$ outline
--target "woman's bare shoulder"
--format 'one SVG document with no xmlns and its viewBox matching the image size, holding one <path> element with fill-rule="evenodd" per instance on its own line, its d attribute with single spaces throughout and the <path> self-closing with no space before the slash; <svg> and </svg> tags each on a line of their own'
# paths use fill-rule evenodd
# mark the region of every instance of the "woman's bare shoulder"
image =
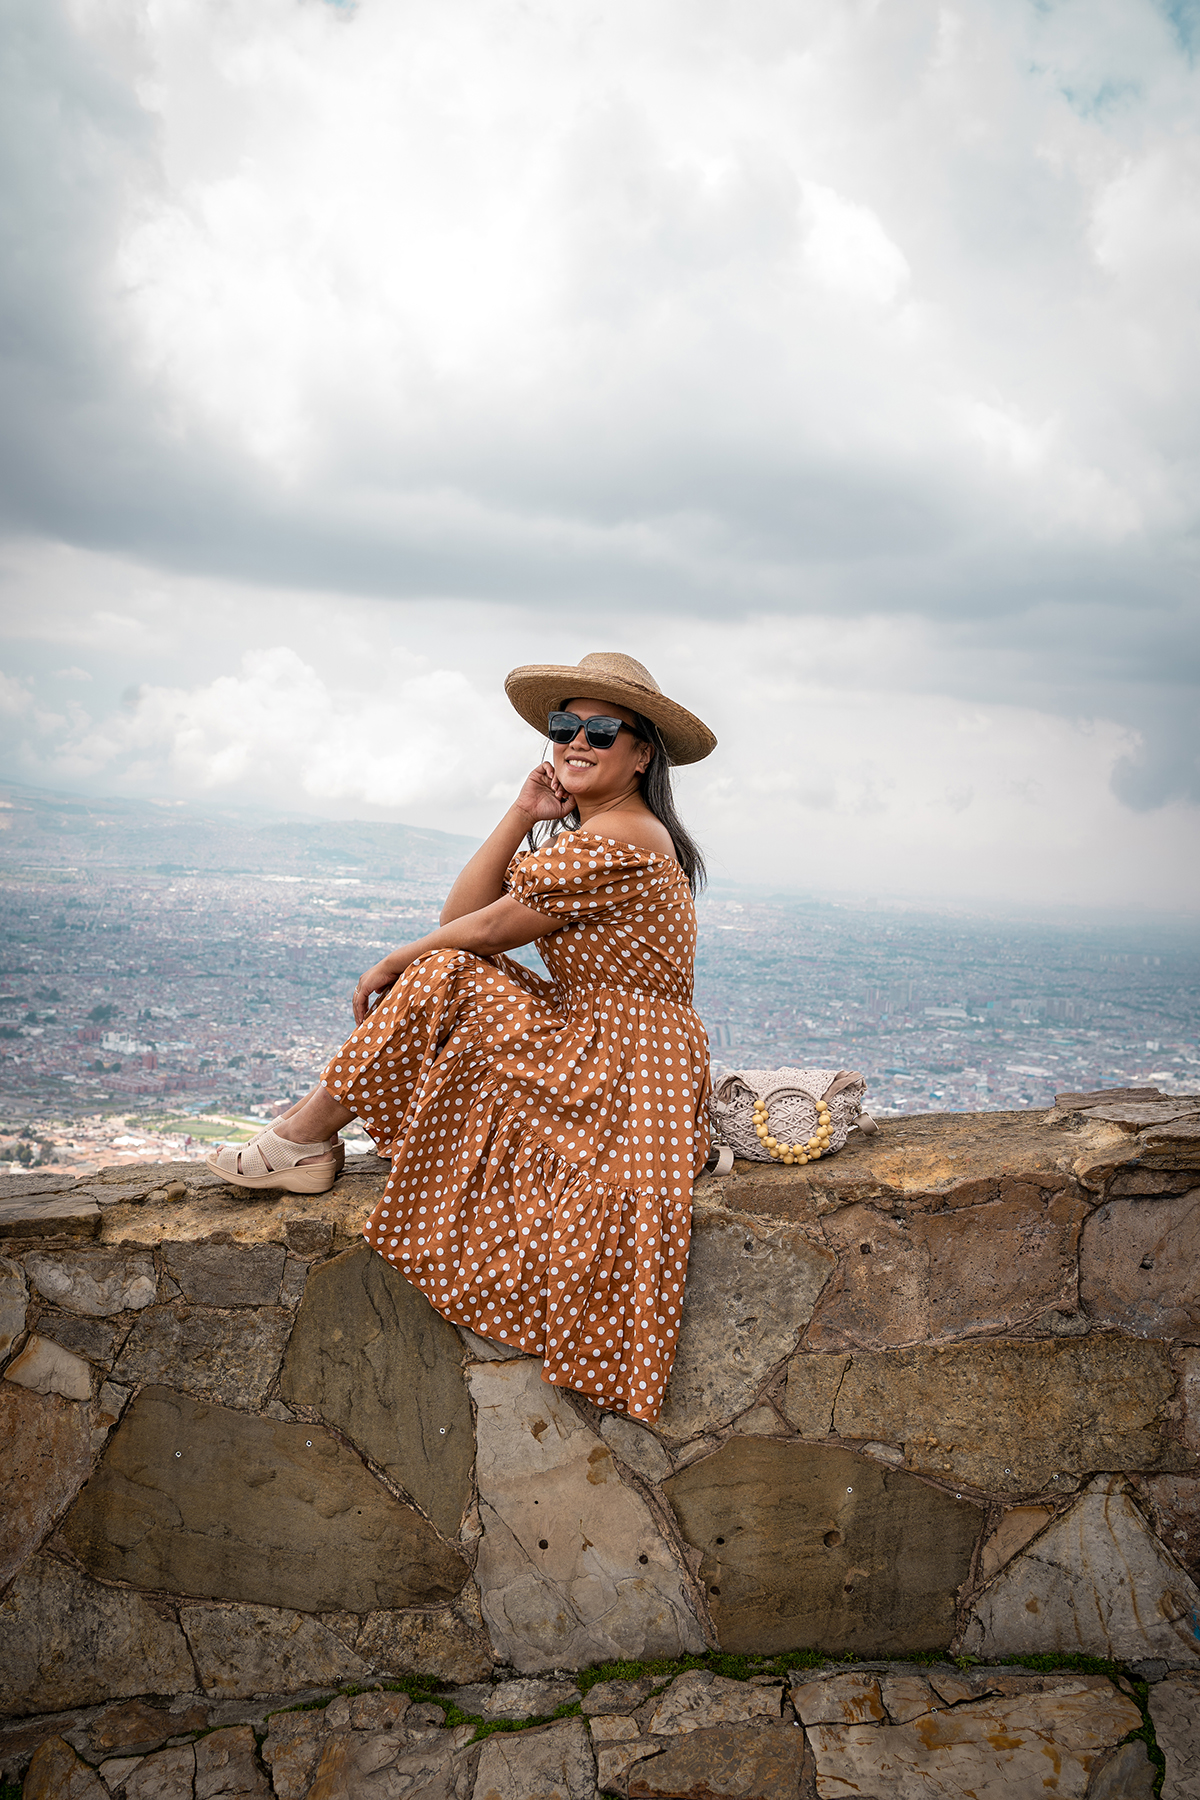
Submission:
<svg viewBox="0 0 1200 1800">
<path fill-rule="evenodd" d="M 614 839 L 618 842 L 674 858 L 674 847 L 669 832 L 651 812 L 614 811 L 597 815 L 594 825 L 583 827 L 595 836 Z"/>
</svg>

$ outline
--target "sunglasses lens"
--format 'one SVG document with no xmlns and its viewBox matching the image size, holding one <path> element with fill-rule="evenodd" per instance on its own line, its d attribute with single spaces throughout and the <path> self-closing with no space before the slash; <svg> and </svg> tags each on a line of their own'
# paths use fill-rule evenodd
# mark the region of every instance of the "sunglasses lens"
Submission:
<svg viewBox="0 0 1200 1800">
<path fill-rule="evenodd" d="M 606 716 L 594 716 L 585 721 L 573 713 L 562 711 L 551 712 L 548 721 L 548 736 L 551 742 L 561 746 L 568 744 L 583 730 L 588 743 L 593 749 L 606 750 L 614 746 L 623 723 L 618 719 Z"/>
<path fill-rule="evenodd" d="M 621 729 L 621 720 L 609 717 L 594 716 L 586 721 L 585 730 L 588 743 L 595 749 L 609 749 L 615 743 Z"/>
</svg>

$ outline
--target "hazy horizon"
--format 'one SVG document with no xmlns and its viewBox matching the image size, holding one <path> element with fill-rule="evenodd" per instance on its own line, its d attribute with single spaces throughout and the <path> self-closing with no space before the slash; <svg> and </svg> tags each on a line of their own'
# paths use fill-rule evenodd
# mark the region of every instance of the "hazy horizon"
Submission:
<svg viewBox="0 0 1200 1800">
<path fill-rule="evenodd" d="M 759 901 L 785 900 L 859 912 L 1002 921 L 1010 925 L 1051 925 L 1108 928 L 1146 924 L 1156 928 L 1178 927 L 1186 936 L 1200 934 L 1200 895 L 1190 910 L 1153 907 L 1149 902 L 1125 907 L 1062 903 L 1055 905 L 986 905 L 961 898 L 951 902 L 931 894 L 899 897 L 866 890 L 854 891 L 808 885 L 755 882 L 719 875 L 707 881 L 703 892 L 722 897 L 750 896 Z M 385 827 L 446 840 L 448 859 L 464 858 L 483 840 L 471 834 L 446 832 L 405 821 L 347 815 L 336 822 L 303 807 L 286 810 L 216 796 L 169 800 L 45 788 L 0 780 L 0 810 L 9 794 L 101 810 L 112 804 L 165 828 L 161 849 L 181 849 L 177 839 L 168 844 L 165 834 L 168 820 L 242 818 L 300 824 L 323 830 L 336 846 L 338 829 Z M 0 834 L 0 866 L 20 867 L 25 857 L 25 848 Z M 133 871 L 140 863 L 112 861 L 106 867 Z M 231 838 L 227 854 L 239 857 L 239 868 L 246 858 Z M 369 864 L 358 879 L 368 884 L 374 877 Z M 256 840 L 253 854 L 264 856 L 263 844 Z M 211 873 L 219 874 L 226 865 L 214 863 Z"/>
</svg>

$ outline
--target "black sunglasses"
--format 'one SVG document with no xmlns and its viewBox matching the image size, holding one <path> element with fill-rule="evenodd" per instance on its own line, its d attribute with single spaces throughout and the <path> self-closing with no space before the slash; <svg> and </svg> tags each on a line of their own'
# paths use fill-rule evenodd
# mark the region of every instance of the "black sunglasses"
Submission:
<svg viewBox="0 0 1200 1800">
<path fill-rule="evenodd" d="M 586 721 L 574 713 L 565 711 L 552 711 L 548 721 L 548 737 L 552 743 L 563 746 L 572 742 L 582 729 L 591 748 L 598 750 L 606 750 L 613 747 L 622 729 L 637 737 L 633 728 L 617 718 L 603 715 L 589 717 Z"/>
</svg>

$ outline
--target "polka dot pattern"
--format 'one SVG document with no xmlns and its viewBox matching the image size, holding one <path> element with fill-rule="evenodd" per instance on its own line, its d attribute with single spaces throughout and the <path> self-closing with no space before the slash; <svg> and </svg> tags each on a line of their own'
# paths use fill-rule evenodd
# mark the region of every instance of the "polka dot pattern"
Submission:
<svg viewBox="0 0 1200 1800">
<path fill-rule="evenodd" d="M 539 941 L 549 980 L 502 956 L 487 960 L 462 951 L 438 951 L 413 964 L 329 1064 L 321 1080 L 392 1156 L 391 1179 L 363 1234 L 449 1321 L 543 1358 L 544 1379 L 585 1394 L 600 1406 L 647 1420 L 656 1419 L 676 1348 L 689 1248 L 693 1178 L 707 1156 L 708 1045 L 691 1003 L 697 922 L 686 880 L 673 859 L 579 829 L 512 860 L 506 884 L 514 898 L 562 923 Z"/>
</svg>

